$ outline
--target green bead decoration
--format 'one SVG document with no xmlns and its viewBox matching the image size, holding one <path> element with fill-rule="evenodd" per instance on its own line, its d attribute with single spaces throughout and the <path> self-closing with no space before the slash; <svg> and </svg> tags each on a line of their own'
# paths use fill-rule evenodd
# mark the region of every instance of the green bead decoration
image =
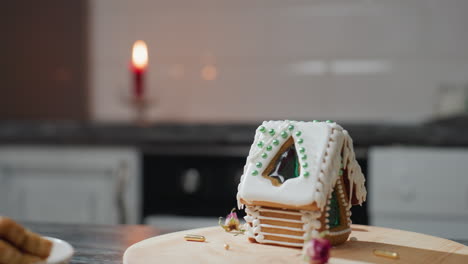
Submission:
<svg viewBox="0 0 468 264">
<path fill-rule="evenodd" d="M 263 133 L 266 132 L 266 128 L 263 126 L 262 125 L 259 129 L 259 131 Z"/>
<path fill-rule="evenodd" d="M 255 169 L 252 173 L 253 177 L 254 176 L 258 175 L 258 171 L 256 170 Z"/>
<path fill-rule="evenodd" d="M 274 129 L 270 129 L 269 131 L 268 129 L 268 133 L 272 136 L 276 135 L 275 134 L 275 130 Z"/>
<path fill-rule="evenodd" d="M 288 127 L 288 131 L 289 129 L 290 131 L 294 129 L 294 126 L 293 125 L 289 125 Z"/>
<path fill-rule="evenodd" d="M 257 162 L 256 165 L 257 168 L 261 168 L 262 167 L 262 163 L 261 162 Z"/>
<path fill-rule="evenodd" d="M 268 155 L 266 154 L 268 153 L 262 153 L 261 156 L 263 159 L 266 159 Z"/>
<path fill-rule="evenodd" d="M 282 132 L 280 133 L 282 134 L 280 134 L 282 138 L 287 138 L 288 137 L 288 133 L 284 131 Z"/>
<path fill-rule="evenodd" d="M 305 178 L 309 177 L 310 174 L 307 170 L 305 173 L 304 171 L 304 175 L 303 173 L 304 177 L 307 177 Z"/>
<path fill-rule="evenodd" d="M 306 160 L 307 159 L 307 155 L 305 154 L 303 155 L 302 155 L 301 159 L 304 160 Z"/>
<path fill-rule="evenodd" d="M 300 139 L 299 138 L 297 142 L 299 143 L 297 144 L 302 144 L 303 143 L 303 139 L 301 138 Z"/>
<path fill-rule="evenodd" d="M 267 152 L 268 151 L 271 151 L 272 150 L 272 146 L 270 145 L 266 147 Z"/>
<path fill-rule="evenodd" d="M 307 168 L 308 167 L 308 163 L 306 162 L 302 164 L 303 169 L 304 168 Z"/>
<path fill-rule="evenodd" d="M 331 120 L 327 120 L 324 122 L 329 123 L 333 123 L 333 121 Z"/>
<path fill-rule="evenodd" d="M 296 133 L 296 137 L 297 135 L 298 137 L 302 135 L 302 132 L 301 131 L 297 131 Z"/>
<path fill-rule="evenodd" d="M 275 139 L 275 140 L 272 141 L 273 145 L 277 145 L 275 146 L 279 145 L 279 141 Z"/>
<path fill-rule="evenodd" d="M 316 123 L 321 122 L 318 120 L 314 120 L 311 122 Z"/>
<path fill-rule="evenodd" d="M 304 153 L 305 152 L 305 148 L 304 147 L 300 147 L 299 150 L 300 153 Z"/>
<path fill-rule="evenodd" d="M 343 170 L 341 168 L 339 171 L 339 176 L 343 176 Z"/>
<path fill-rule="evenodd" d="M 264 142 L 263 141 L 259 141 L 257 145 L 260 149 L 261 148 L 264 146 Z"/>
</svg>

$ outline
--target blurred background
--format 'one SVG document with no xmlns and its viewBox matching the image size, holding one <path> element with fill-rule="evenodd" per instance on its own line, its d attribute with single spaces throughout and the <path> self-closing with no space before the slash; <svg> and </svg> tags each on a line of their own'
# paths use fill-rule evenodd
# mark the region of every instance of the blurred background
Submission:
<svg viewBox="0 0 468 264">
<path fill-rule="evenodd" d="M 2 3 L 0 17 L 2 37 L 0 48 L 0 214 L 28 221 L 104 224 L 149 224 L 169 231 L 216 225 L 218 216 L 224 216 L 236 205 L 235 196 L 245 160 L 256 128 L 263 120 L 278 119 L 305 120 L 335 120 L 349 131 L 354 140 L 357 157 L 366 175 L 369 194 L 367 204 L 353 209 L 352 222 L 392 227 L 431 234 L 453 239 L 468 240 L 468 18 L 468 2 L 463 0 L 365 0 L 219 1 L 100 0 L 60 1 L 56 0 L 28 1 L 21 0 Z"/>
</svg>

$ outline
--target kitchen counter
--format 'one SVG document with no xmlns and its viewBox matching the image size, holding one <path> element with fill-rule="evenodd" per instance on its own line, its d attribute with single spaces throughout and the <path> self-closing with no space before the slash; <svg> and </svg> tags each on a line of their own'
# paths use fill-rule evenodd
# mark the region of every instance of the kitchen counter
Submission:
<svg viewBox="0 0 468 264">
<path fill-rule="evenodd" d="M 196 149 L 209 145 L 214 146 L 242 146 L 242 155 L 246 154 L 251 143 L 258 124 L 176 124 L 162 123 L 149 126 L 142 126 L 120 123 L 87 123 L 71 121 L 41 122 L 0 121 L 0 144 L 42 144 L 101 145 L 129 145 L 137 147 L 143 150 L 150 150 L 177 145 L 190 146 Z M 376 145 L 403 145 L 468 147 L 468 122 L 438 122 L 415 125 L 373 124 L 340 123 L 348 130 L 354 141 L 356 148 L 365 148 Z"/>
</svg>

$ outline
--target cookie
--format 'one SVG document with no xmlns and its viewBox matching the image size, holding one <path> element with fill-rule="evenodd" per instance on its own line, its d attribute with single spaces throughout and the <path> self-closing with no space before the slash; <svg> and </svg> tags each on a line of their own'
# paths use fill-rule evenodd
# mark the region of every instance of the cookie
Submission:
<svg viewBox="0 0 468 264">
<path fill-rule="evenodd" d="M 52 242 L 48 240 L 43 238 L 37 234 L 34 233 L 30 231 L 26 231 L 26 236 L 23 242 L 20 247 L 23 251 L 33 255 L 38 256 L 42 258 L 47 258 L 50 254 L 52 247 Z"/>
<path fill-rule="evenodd" d="M 6 241 L 19 250 L 34 256 L 37 256 L 44 259 L 49 256 L 52 248 L 52 242 L 44 238 L 39 235 L 28 230 L 17 223 L 13 220 L 9 218 L 5 217 L 0 217 L 0 238 Z"/>
<path fill-rule="evenodd" d="M 23 244 L 23 243 L 26 238 L 26 232 L 25 228 L 24 228 L 13 220 L 9 218 L 0 216 L 0 239 L 3 239 L 18 247 Z"/>
<path fill-rule="evenodd" d="M 43 259 L 37 256 L 35 256 L 25 253 L 22 252 L 9 243 L 3 240 L 0 240 L 0 264 L 33 264 L 44 263 Z"/>
</svg>

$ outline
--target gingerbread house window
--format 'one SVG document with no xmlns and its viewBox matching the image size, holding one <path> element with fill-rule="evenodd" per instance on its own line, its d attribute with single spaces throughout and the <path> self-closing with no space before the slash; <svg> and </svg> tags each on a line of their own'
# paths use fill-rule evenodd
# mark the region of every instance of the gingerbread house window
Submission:
<svg viewBox="0 0 468 264">
<path fill-rule="evenodd" d="M 274 186 L 279 186 L 288 180 L 299 177 L 300 173 L 300 169 L 299 160 L 294 143 L 293 137 L 290 137 L 282 146 L 265 170 L 263 176 L 271 181 Z"/>
<path fill-rule="evenodd" d="M 338 198 L 336 192 L 336 190 L 333 190 L 330 200 L 330 206 L 329 204 L 330 209 L 328 212 L 328 219 L 330 228 L 334 228 L 340 226 L 341 222 L 340 218 L 340 206 Z"/>
</svg>

